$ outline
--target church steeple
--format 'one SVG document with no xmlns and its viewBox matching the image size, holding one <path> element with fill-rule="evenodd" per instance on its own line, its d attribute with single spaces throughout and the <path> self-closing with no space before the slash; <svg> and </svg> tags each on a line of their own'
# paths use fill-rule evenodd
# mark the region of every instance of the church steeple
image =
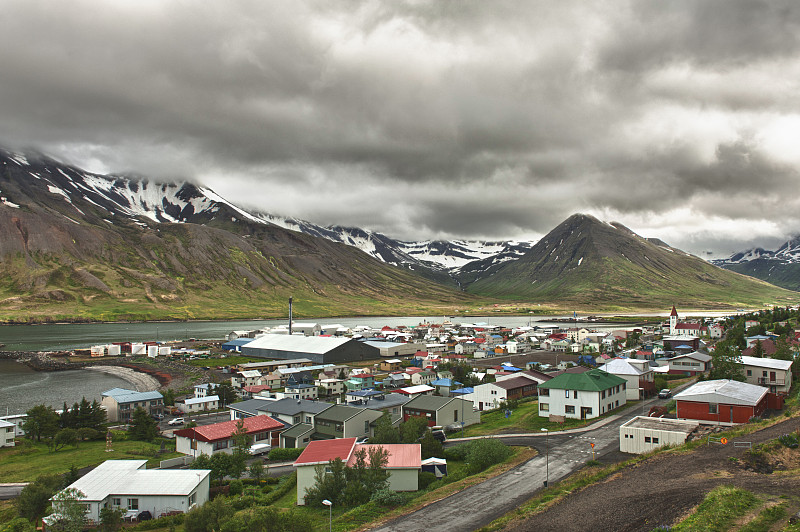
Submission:
<svg viewBox="0 0 800 532">
<path fill-rule="evenodd" d="M 670 326 L 670 334 L 671 336 L 676 334 L 676 330 L 678 322 L 678 314 L 674 304 L 673 305 L 669 320 Z"/>
</svg>

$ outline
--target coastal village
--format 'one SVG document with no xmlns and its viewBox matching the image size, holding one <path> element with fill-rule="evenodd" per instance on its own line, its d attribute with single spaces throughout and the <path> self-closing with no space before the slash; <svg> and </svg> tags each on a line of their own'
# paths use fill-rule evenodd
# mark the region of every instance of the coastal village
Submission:
<svg viewBox="0 0 800 532">
<path fill-rule="evenodd" d="M 53 513 L 35 519 L 39 528 L 57 527 L 67 514 L 61 494 L 80 491 L 86 526 L 99 526 L 111 510 L 126 527 L 153 519 L 170 519 L 196 509 L 245 480 L 253 494 L 269 477 L 261 467 L 272 468 L 295 507 L 318 503 L 325 476 L 318 473 L 336 462 L 358 471 L 373 456 L 384 454 L 374 467 L 383 472 L 386 493 L 414 496 L 437 482 L 444 485 L 465 457 L 452 452 L 452 445 L 471 446 L 477 437 L 539 431 L 539 436 L 615 421 L 617 451 L 631 455 L 705 439 L 710 442 L 719 431 L 781 412 L 793 386 L 793 360 L 800 345 L 800 329 L 792 318 L 766 323 L 756 316 L 683 320 L 674 306 L 666 320 L 645 325 L 598 328 L 588 320 L 575 320 L 568 325 L 505 327 L 501 324 L 455 322 L 450 319 L 410 327 L 348 328 L 338 324 L 292 322 L 269 329 L 232 331 L 219 341 L 115 343 L 70 352 L 66 358 L 85 359 L 108 370 L 135 373 L 126 362 L 139 360 L 147 373 L 164 375 L 183 365 L 195 373 L 182 389 L 154 385 L 154 379 L 140 379 L 138 389 L 111 388 L 98 397 L 84 398 L 102 412 L 109 451 L 113 450 L 114 432 L 150 425 L 150 439 L 161 438 L 163 459 L 108 459 L 95 463 L 51 498 Z M 30 446 L 31 430 L 41 431 L 43 405 L 23 414 L 0 417 L 0 453 Z M 730 332 L 736 326 L 744 344 L 733 363 L 735 376 L 714 370 L 726 360 L 715 356 L 716 347 Z M 220 470 L 221 457 L 239 457 L 243 465 Z M 56 429 L 48 437 L 55 443 L 68 428 Z M 66 442 L 78 448 L 81 437 Z M 53 413 L 64 419 L 66 407 Z"/>
</svg>

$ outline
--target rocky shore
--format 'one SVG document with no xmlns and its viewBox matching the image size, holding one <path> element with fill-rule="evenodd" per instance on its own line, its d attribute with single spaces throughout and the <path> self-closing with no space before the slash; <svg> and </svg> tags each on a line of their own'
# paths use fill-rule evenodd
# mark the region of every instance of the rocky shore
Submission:
<svg viewBox="0 0 800 532">
<path fill-rule="evenodd" d="M 141 392 L 146 391 L 157 390 L 161 385 L 158 379 L 146 373 L 134 370 L 129 367 L 119 366 L 88 366 L 86 370 L 96 371 L 116 376 L 121 378 L 132 384 L 136 390 Z"/>
</svg>

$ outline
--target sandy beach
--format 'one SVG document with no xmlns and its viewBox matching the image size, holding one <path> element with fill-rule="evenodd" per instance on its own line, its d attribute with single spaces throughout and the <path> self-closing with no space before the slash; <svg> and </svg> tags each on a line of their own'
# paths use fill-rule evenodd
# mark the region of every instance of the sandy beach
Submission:
<svg viewBox="0 0 800 532">
<path fill-rule="evenodd" d="M 91 366 L 84 369 L 95 371 L 99 371 L 119 377 L 127 381 L 133 385 L 138 392 L 147 391 L 158 390 L 161 385 L 157 379 L 149 375 L 126 367 L 114 366 Z"/>
</svg>

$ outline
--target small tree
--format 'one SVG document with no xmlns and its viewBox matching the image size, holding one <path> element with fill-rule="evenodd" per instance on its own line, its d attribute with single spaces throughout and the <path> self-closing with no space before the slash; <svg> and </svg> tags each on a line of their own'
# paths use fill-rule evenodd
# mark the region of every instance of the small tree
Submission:
<svg viewBox="0 0 800 532">
<path fill-rule="evenodd" d="M 229 382 L 223 382 L 215 387 L 215 392 L 218 396 L 220 400 L 220 406 L 223 407 L 236 401 L 236 393 L 232 386 Z"/>
<path fill-rule="evenodd" d="M 322 501 L 327 499 L 337 505 L 341 504 L 343 500 L 343 494 L 347 485 L 346 470 L 346 464 L 338 457 L 325 465 L 318 465 L 315 469 L 315 484 L 306 491 L 305 500 L 307 505 L 319 505 Z"/>
<path fill-rule="evenodd" d="M 421 453 L 422 459 L 425 459 L 433 457 L 443 457 L 444 450 L 441 442 L 434 437 L 432 431 L 427 431 L 420 441 L 421 447 Z"/>
<path fill-rule="evenodd" d="M 388 412 L 384 412 L 380 418 L 375 422 L 374 435 L 370 440 L 371 443 L 396 444 L 401 442 L 400 431 L 392 425 L 391 416 Z"/>
<path fill-rule="evenodd" d="M 428 419 L 424 416 L 412 416 L 400 425 L 400 430 L 401 438 L 403 443 L 415 443 L 424 433 L 427 429 L 428 425 Z"/>
<path fill-rule="evenodd" d="M 153 441 L 159 434 L 159 429 L 156 423 L 147 413 L 143 408 L 136 408 L 133 414 L 130 425 L 129 433 L 133 439 L 143 441 Z"/>
<path fill-rule="evenodd" d="M 753 356 L 759 358 L 763 358 L 764 354 L 764 350 L 763 345 L 761 342 L 761 340 L 757 340 L 754 346 L 753 347 Z"/>
<path fill-rule="evenodd" d="M 55 494 L 57 490 L 63 487 L 63 481 L 61 475 L 41 475 L 33 482 L 24 487 L 15 501 L 15 505 L 19 516 L 27 519 L 33 522 L 45 515 L 45 512 L 50 502 L 50 498 Z"/>
<path fill-rule="evenodd" d="M 81 501 L 86 498 L 85 494 L 74 488 L 66 488 L 53 496 L 53 511 L 62 517 L 50 527 L 51 529 L 66 532 L 80 532 L 85 528 L 87 521 L 85 504 Z"/>
<path fill-rule="evenodd" d="M 260 483 L 261 479 L 265 477 L 265 471 L 263 463 L 259 460 L 258 460 L 250 464 L 249 468 L 249 474 L 252 479 L 256 480 L 257 483 Z"/>
<path fill-rule="evenodd" d="M 60 417 L 52 407 L 42 404 L 33 407 L 26 412 L 26 417 L 21 426 L 27 436 L 40 442 L 42 438 L 49 439 L 55 436 L 59 429 L 60 421 Z"/>
<path fill-rule="evenodd" d="M 76 448 L 78 444 L 78 432 L 74 429 L 70 428 L 66 428 L 60 430 L 55 436 L 52 441 L 52 450 L 57 451 L 68 445 L 74 445 Z"/>
<path fill-rule="evenodd" d="M 732 346 L 727 342 L 719 342 L 712 356 L 712 369 L 710 373 L 711 378 L 716 379 L 727 379 L 745 382 L 744 368 L 742 364 L 741 355 L 738 348 Z"/>
<path fill-rule="evenodd" d="M 102 507 L 99 513 L 100 521 L 101 525 L 100 530 L 104 532 L 112 532 L 117 530 L 122 526 L 124 511 L 120 508 Z"/>
</svg>

